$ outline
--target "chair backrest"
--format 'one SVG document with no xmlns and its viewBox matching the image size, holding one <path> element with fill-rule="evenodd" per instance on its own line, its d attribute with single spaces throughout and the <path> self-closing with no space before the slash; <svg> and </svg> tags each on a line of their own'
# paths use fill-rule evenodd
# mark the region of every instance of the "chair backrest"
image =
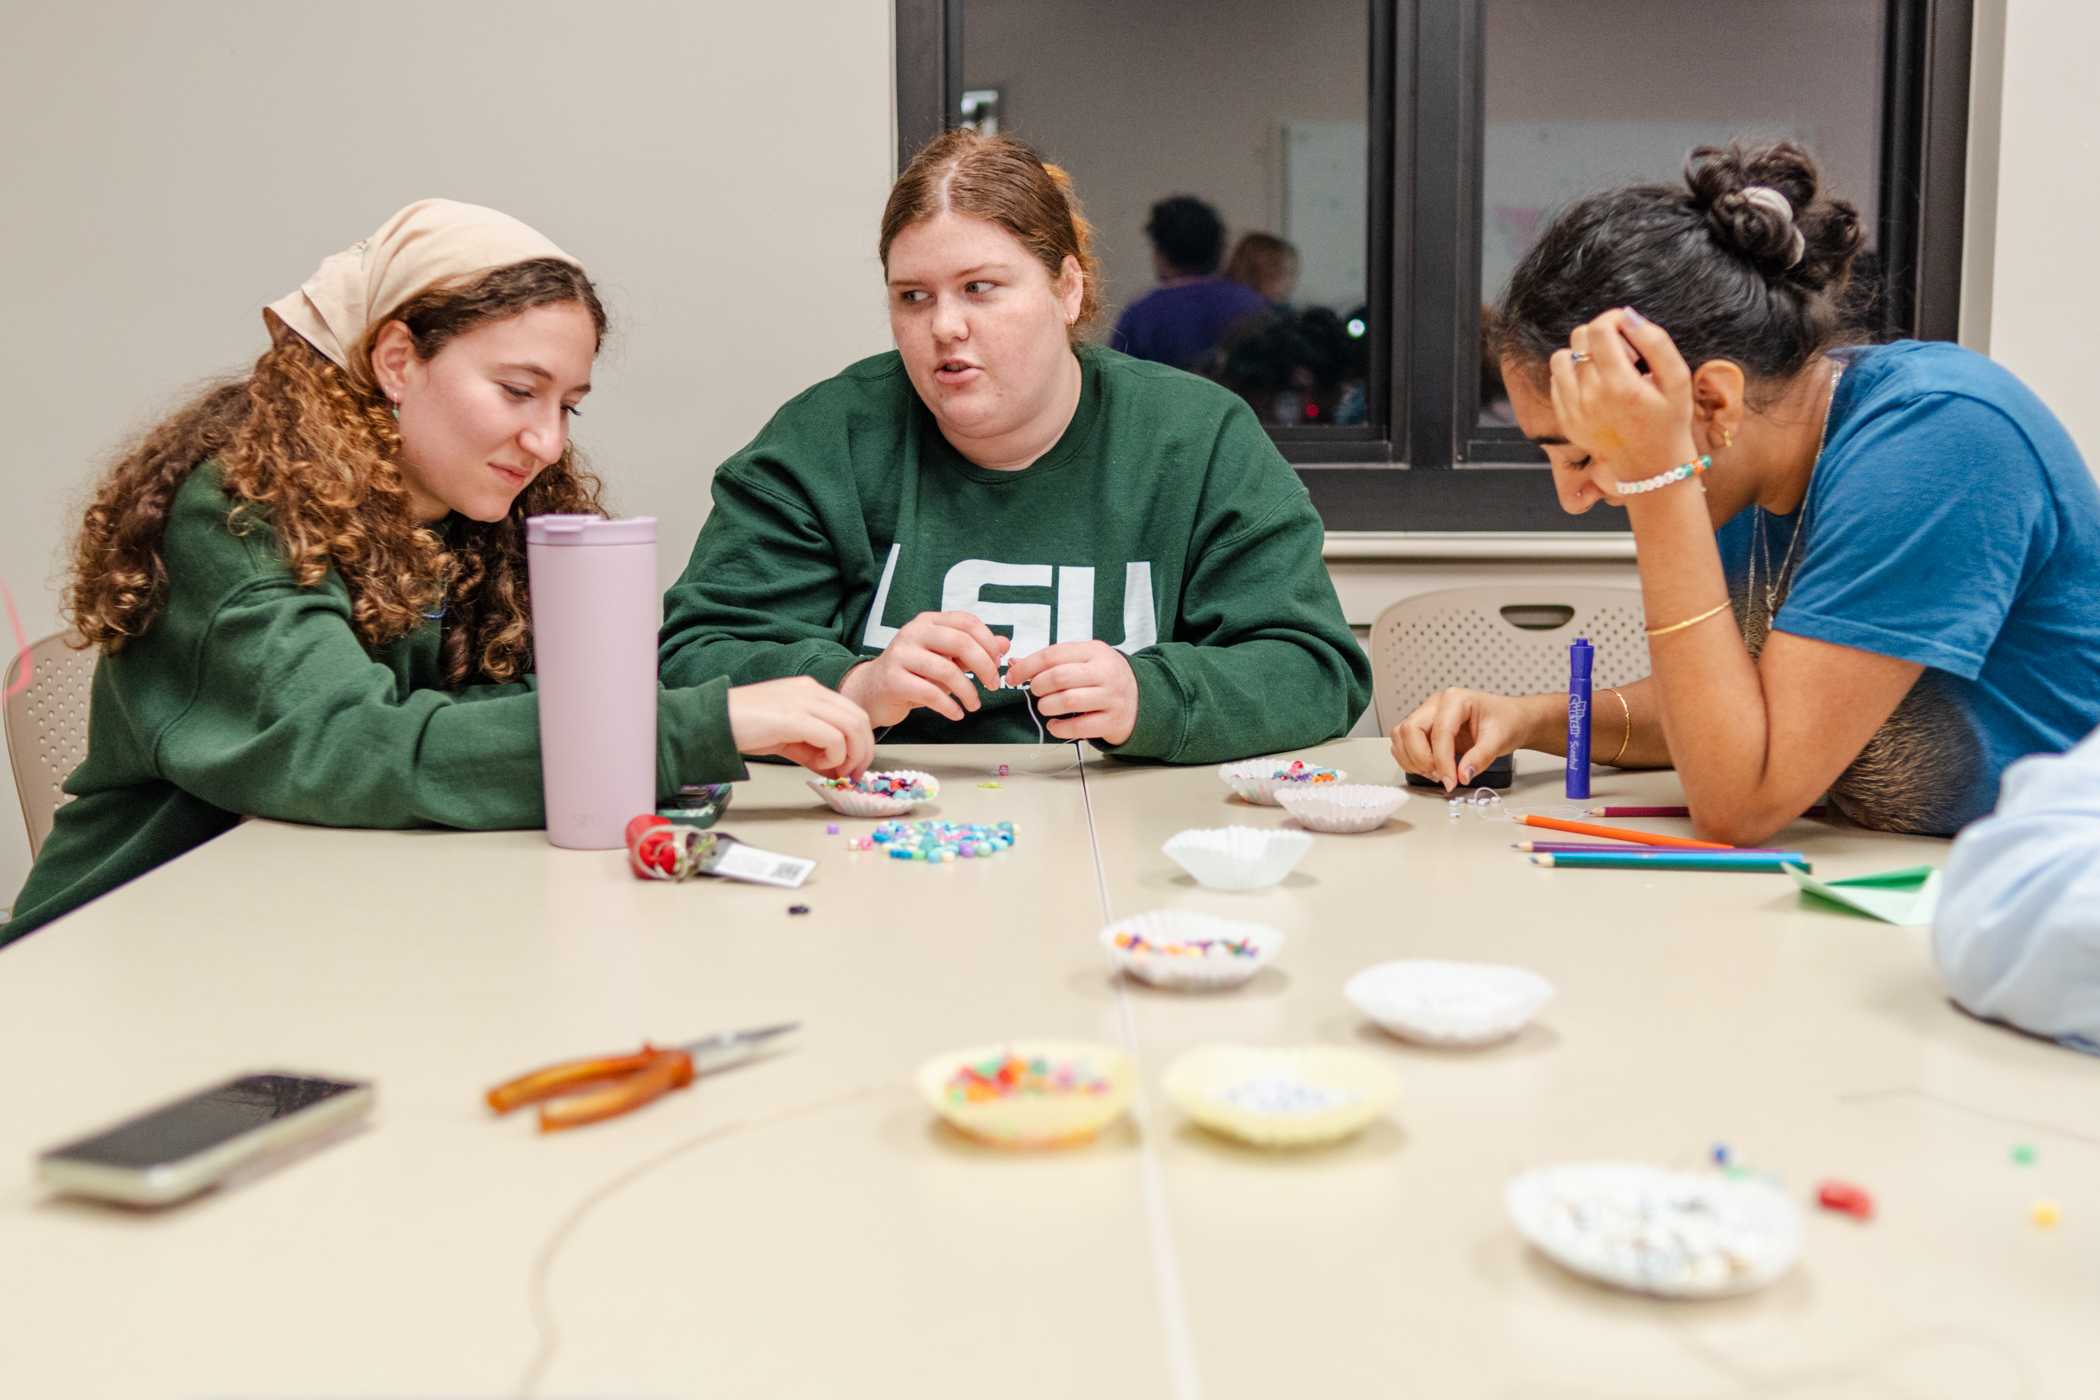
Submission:
<svg viewBox="0 0 2100 1400">
<path fill-rule="evenodd" d="M 61 787 L 87 753 L 89 699 L 98 652 L 73 650 L 62 633 L 40 639 L 27 650 L 33 673 L 30 686 L 4 701 L 5 740 L 33 859 L 51 830 L 58 808 L 69 799 Z M 12 690 L 24 660 L 18 653 L 6 668 L 4 689 Z"/>
<path fill-rule="evenodd" d="M 1583 635 L 1596 647 L 1593 686 L 1624 684 L 1648 675 L 1649 663 L 1641 596 L 1638 590 L 1595 586 L 1560 586 L 1523 583 L 1422 593 L 1390 605 L 1370 628 L 1376 704 L 1381 730 L 1390 731 L 1425 699 L 1443 688 L 1460 687 L 1513 695 L 1565 690 L 1568 678 L 1568 644 Z"/>
</svg>

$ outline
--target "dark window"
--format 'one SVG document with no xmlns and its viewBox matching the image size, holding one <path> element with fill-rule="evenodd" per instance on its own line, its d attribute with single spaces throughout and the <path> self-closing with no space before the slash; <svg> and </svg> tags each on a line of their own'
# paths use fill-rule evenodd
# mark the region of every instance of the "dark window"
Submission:
<svg viewBox="0 0 2100 1400">
<path fill-rule="evenodd" d="M 1135 348 L 1212 376 L 1245 396 L 1304 476 L 1331 529 L 1620 531 L 1619 512 L 1561 515 L 1536 454 L 1500 415 L 1493 368 L 1480 355 L 1480 316 L 1544 217 L 1569 197 L 1630 180 L 1675 181 L 1689 147 L 1738 135 L 1796 137 L 1818 152 L 1833 189 L 1855 200 L 1877 231 L 1856 312 L 1875 334 L 1953 337 L 1958 299 L 1971 0 L 1762 0 L 1758 5 L 1680 6 L 1645 0 L 1216 0 L 1204 5 L 1131 5 L 1121 0 L 896 0 L 900 162 L 943 125 L 966 122 L 1020 136 L 1069 169 L 1086 202 L 1107 276 L 1108 314 Z"/>
</svg>

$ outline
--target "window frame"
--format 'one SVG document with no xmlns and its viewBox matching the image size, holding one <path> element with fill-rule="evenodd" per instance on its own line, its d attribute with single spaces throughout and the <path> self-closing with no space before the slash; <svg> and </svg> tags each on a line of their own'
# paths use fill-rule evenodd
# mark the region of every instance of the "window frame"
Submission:
<svg viewBox="0 0 2100 1400">
<path fill-rule="evenodd" d="M 1514 429 L 1479 425 L 1479 293 L 1484 114 L 1484 0 L 1366 0 L 1369 20 L 1367 304 L 1387 308 L 1371 329 L 1370 427 L 1272 429 L 1271 436 L 1299 473 L 1330 532 L 1625 534 L 1621 511 L 1565 515 L 1542 474 L 1543 456 Z M 1884 0 L 1882 162 L 1876 246 L 1883 251 L 1889 324 L 1919 338 L 1953 340 L 1958 331 L 1974 0 Z M 963 0 L 895 0 L 897 168 L 959 112 L 962 89 Z"/>
</svg>

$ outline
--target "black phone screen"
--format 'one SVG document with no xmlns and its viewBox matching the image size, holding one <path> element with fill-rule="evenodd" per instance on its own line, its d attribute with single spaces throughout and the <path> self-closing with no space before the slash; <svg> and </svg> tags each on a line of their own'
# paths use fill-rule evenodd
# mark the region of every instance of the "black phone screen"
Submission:
<svg viewBox="0 0 2100 1400">
<path fill-rule="evenodd" d="M 289 1074 L 261 1074 L 237 1078 L 141 1115 L 105 1131 L 54 1150 L 50 1156 L 123 1168 L 142 1168 L 183 1160 L 256 1128 L 363 1086 L 357 1084 Z"/>
<path fill-rule="evenodd" d="M 1505 754 L 1494 760 L 1476 776 L 1475 782 L 1469 786 L 1505 789 L 1510 786 L 1513 778 L 1513 755 Z M 1441 783 L 1435 779 L 1410 772 L 1406 774 L 1407 785 L 1426 788 L 1441 788 Z"/>
</svg>

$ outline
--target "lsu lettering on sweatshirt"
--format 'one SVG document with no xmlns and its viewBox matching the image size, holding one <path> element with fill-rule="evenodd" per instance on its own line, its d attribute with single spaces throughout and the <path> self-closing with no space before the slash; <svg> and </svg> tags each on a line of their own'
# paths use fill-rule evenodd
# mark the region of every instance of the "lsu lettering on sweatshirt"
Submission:
<svg viewBox="0 0 2100 1400">
<path fill-rule="evenodd" d="M 903 625 L 922 611 L 966 611 L 1011 637 L 1013 660 L 1053 643 L 1101 639 L 1127 654 L 1139 688 L 1137 724 L 1116 755 L 1184 763 L 1221 761 L 1308 745 L 1346 733 L 1370 700 L 1370 664 L 1345 623 L 1322 557 L 1323 528 L 1305 490 L 1242 400 L 1206 380 L 1096 347 L 1081 348 L 1081 401 L 1052 450 L 1021 471 L 974 466 L 948 445 L 893 352 L 866 359 L 799 395 L 715 475 L 712 508 L 684 574 L 667 594 L 659 666 L 666 686 L 809 675 L 835 688 L 851 667 L 881 653 Z M 1038 729 L 1019 690 L 1000 690 L 960 723 L 917 709 L 884 737 L 893 742 L 1038 742 Z"/>
</svg>

